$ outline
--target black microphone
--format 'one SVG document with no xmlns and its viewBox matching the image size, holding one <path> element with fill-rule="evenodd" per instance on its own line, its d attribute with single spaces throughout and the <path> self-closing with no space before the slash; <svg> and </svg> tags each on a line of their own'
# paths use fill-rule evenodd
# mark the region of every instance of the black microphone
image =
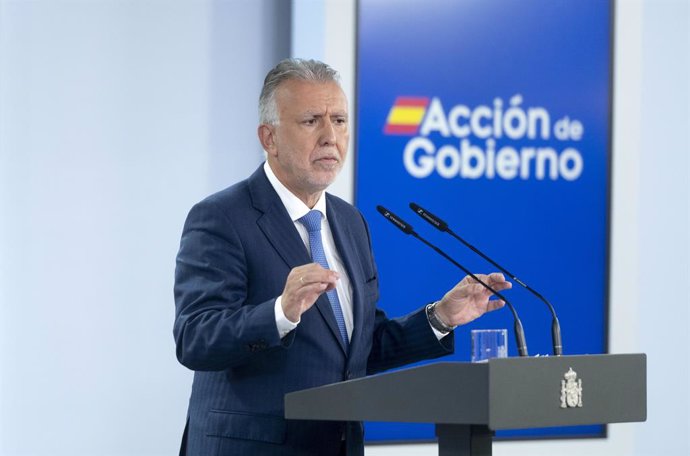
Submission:
<svg viewBox="0 0 690 456">
<path fill-rule="evenodd" d="M 497 263 L 475 247 L 462 238 L 450 229 L 447 223 L 425 209 L 412 202 L 408 206 L 423 219 L 441 231 L 448 233 L 498 269 L 506 274 L 513 280 L 529 291 L 547 305 L 552 315 L 552 325 L 551 330 L 554 356 L 562 356 L 562 346 L 560 325 L 554 308 L 550 302 L 539 293 L 533 289 L 508 270 Z"/>
<path fill-rule="evenodd" d="M 431 248 L 471 277 L 485 288 L 504 301 L 511 311 L 514 318 L 514 327 L 517 347 L 519 355 L 523 357 L 528 356 L 528 351 L 523 326 L 514 307 L 503 295 L 481 280 L 477 276 L 453 259 L 439 248 L 417 234 L 411 226 L 396 215 L 379 204 L 376 209 L 389 221 L 406 234 L 413 236 Z"/>
</svg>

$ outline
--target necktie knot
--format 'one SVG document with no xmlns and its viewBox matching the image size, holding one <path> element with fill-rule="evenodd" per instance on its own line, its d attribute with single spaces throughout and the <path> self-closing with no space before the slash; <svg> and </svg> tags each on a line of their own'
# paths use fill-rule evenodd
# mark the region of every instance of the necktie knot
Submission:
<svg viewBox="0 0 690 456">
<path fill-rule="evenodd" d="M 321 232 L 321 219 L 322 215 L 320 211 L 316 210 L 312 210 L 298 220 L 305 226 L 305 227 L 309 233 L 317 232 Z"/>
</svg>

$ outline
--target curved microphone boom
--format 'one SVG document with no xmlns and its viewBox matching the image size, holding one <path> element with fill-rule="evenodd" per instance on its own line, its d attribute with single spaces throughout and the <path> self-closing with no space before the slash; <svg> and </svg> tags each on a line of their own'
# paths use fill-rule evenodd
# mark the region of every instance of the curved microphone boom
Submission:
<svg viewBox="0 0 690 456">
<path fill-rule="evenodd" d="M 516 276 L 505 268 L 497 263 L 471 244 L 458 235 L 450 228 L 446 222 L 415 203 L 411 202 L 408 206 L 423 219 L 442 232 L 446 232 L 455 238 L 477 254 L 497 268 L 526 289 L 547 305 L 552 315 L 552 328 L 551 326 L 553 349 L 554 355 L 558 356 L 562 356 L 562 346 L 560 325 L 554 308 L 550 302 L 535 290 L 522 281 Z"/>
<path fill-rule="evenodd" d="M 523 326 L 514 307 L 503 295 L 481 280 L 477 276 L 453 259 L 439 248 L 428 241 L 415 232 L 411 225 L 405 222 L 399 217 L 379 204 L 376 209 L 390 222 L 406 234 L 413 236 L 435 251 L 464 272 L 485 288 L 505 302 L 513 314 L 516 343 L 519 355 L 523 357 L 528 355 L 528 351 Z"/>
</svg>

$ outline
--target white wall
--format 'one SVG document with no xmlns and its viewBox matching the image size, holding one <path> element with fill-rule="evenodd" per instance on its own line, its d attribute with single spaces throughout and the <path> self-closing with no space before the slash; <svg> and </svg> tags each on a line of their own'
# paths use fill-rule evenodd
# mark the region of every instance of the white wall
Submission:
<svg viewBox="0 0 690 456">
<path fill-rule="evenodd" d="M 639 245 L 639 330 L 637 339 L 641 350 L 648 353 L 649 422 L 636 437 L 636 454 L 689 455 L 690 451 L 689 396 L 682 391 L 690 391 L 690 339 L 689 335 L 690 279 L 690 205 L 690 186 L 688 175 L 690 165 L 690 3 L 680 0 L 644 1 L 643 7 L 640 130 L 639 214 L 638 225 Z"/>
<path fill-rule="evenodd" d="M 192 374 L 175 361 L 172 327 L 174 309 L 172 295 L 174 260 L 184 219 L 191 205 L 206 195 L 249 174 L 263 159 L 256 138 L 256 101 L 265 71 L 289 52 L 289 5 L 282 1 L 84 0 L 0 0 L 0 455 L 171 455 L 179 446 Z"/>
</svg>

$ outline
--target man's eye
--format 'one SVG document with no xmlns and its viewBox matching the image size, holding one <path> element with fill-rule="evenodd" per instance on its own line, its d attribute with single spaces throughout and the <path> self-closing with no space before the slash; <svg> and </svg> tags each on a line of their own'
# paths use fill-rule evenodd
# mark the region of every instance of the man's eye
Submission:
<svg viewBox="0 0 690 456">
<path fill-rule="evenodd" d="M 304 121 L 304 124 L 309 125 L 314 125 L 316 123 L 316 119 L 308 119 Z"/>
</svg>

